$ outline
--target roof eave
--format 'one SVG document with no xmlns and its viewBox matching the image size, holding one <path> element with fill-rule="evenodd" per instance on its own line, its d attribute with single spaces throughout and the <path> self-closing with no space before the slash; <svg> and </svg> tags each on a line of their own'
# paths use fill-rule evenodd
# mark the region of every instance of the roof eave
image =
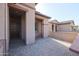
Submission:
<svg viewBox="0 0 79 59">
<path fill-rule="evenodd" d="M 34 13 L 37 15 L 39 15 L 48 19 L 52 18 L 50 17 L 45 15 L 37 11 Z"/>
</svg>

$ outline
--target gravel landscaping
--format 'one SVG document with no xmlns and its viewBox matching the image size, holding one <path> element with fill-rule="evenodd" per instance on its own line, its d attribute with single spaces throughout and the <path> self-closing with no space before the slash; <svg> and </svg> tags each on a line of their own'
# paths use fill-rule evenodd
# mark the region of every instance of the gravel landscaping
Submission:
<svg viewBox="0 0 79 59">
<path fill-rule="evenodd" d="M 18 40 L 11 42 L 9 52 L 9 56 L 78 56 L 79 54 L 76 53 L 69 50 L 69 47 L 65 46 L 66 45 L 59 43 L 61 42 L 54 41 L 57 39 L 51 38 L 46 38 L 40 39 L 42 38 L 38 39 L 37 39 L 35 43 L 30 45 L 25 45 L 24 42 L 23 43 L 20 39 L 18 42 Z"/>
</svg>

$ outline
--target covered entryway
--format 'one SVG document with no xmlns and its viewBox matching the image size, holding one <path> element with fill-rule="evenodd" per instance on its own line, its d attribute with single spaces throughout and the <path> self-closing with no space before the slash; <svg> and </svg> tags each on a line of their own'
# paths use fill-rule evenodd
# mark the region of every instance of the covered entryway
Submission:
<svg viewBox="0 0 79 59">
<path fill-rule="evenodd" d="M 9 42 L 9 46 L 12 47 L 13 47 L 13 44 L 16 44 L 17 47 L 19 44 L 25 44 L 25 38 L 23 38 L 23 35 L 25 35 L 24 31 L 25 32 L 24 28 L 25 30 L 25 12 L 13 7 L 9 7 L 9 40 L 10 38 Z M 23 26 L 24 26 L 24 27 L 23 28 Z"/>
<path fill-rule="evenodd" d="M 0 25 L 1 23 L 0 28 L 0 37 L 1 41 L 0 42 L 2 42 L 1 45 L 0 52 L 1 50 L 2 54 L 7 54 L 10 48 L 8 47 L 11 45 L 10 42 L 11 44 L 11 40 L 13 44 L 17 45 L 15 44 L 16 42 L 17 43 L 18 40 L 27 44 L 31 44 L 35 42 L 35 4 L 33 3 L 28 4 L 26 3 L 1 3 L 0 6 L 0 11 L 1 9 L 0 14 L 1 16 L 0 21 Z M 12 40 L 13 39 L 14 40 L 15 40 L 15 43 L 14 43 Z M 22 44 L 20 42 L 18 43 L 20 44 Z M 13 25 L 14 24 L 16 25 Z"/>
</svg>

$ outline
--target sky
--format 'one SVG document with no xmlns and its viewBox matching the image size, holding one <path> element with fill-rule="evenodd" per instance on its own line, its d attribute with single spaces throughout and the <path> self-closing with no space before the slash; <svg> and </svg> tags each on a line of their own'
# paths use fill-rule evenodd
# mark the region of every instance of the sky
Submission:
<svg viewBox="0 0 79 59">
<path fill-rule="evenodd" d="M 43 14 L 44 14 L 51 17 L 50 21 L 51 20 L 55 20 L 55 19 L 59 21 L 59 22 L 64 21 L 70 20 L 74 20 L 75 24 L 78 25 L 79 25 L 79 3 L 38 3 L 36 6 L 36 10 L 42 13 Z"/>
</svg>

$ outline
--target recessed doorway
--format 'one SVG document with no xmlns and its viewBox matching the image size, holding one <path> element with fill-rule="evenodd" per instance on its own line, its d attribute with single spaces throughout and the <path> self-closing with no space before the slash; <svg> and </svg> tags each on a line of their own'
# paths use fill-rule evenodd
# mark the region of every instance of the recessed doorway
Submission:
<svg viewBox="0 0 79 59">
<path fill-rule="evenodd" d="M 26 40 L 25 42 L 26 39 L 22 37 L 25 36 L 26 36 L 24 32 L 25 32 L 24 28 L 25 30 L 25 11 L 23 11 L 13 7 L 9 7 L 9 51 L 12 49 L 16 49 L 16 47 L 19 48 L 19 47 L 27 44 L 25 44 Z"/>
</svg>

